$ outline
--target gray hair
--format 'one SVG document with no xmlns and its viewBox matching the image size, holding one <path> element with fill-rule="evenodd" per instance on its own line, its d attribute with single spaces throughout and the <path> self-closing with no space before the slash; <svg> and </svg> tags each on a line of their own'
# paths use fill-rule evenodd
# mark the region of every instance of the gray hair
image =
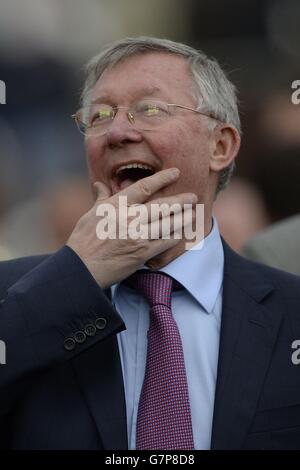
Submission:
<svg viewBox="0 0 300 470">
<path fill-rule="evenodd" d="M 86 78 L 81 97 L 81 103 L 83 107 L 89 105 L 91 97 L 91 93 L 96 83 L 104 71 L 108 68 L 112 67 L 122 60 L 133 55 L 143 54 L 149 52 L 164 52 L 173 54 L 184 57 L 187 62 L 190 66 L 195 86 L 194 93 L 198 103 L 198 109 L 204 112 L 210 113 L 221 121 L 232 125 L 241 133 L 240 121 L 237 102 L 236 89 L 232 82 L 228 79 L 218 62 L 214 59 L 208 58 L 204 53 L 184 44 L 175 42 L 169 40 L 143 36 L 135 38 L 126 38 L 115 42 L 108 46 L 99 54 L 93 57 L 86 65 Z M 226 187 L 230 179 L 235 167 L 234 161 L 221 172 L 217 189 L 217 193 Z"/>
</svg>

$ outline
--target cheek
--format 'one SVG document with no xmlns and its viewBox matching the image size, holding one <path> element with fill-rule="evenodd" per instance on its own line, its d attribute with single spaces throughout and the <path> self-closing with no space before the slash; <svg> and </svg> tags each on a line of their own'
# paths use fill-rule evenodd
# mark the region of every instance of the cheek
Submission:
<svg viewBox="0 0 300 470">
<path fill-rule="evenodd" d="M 157 138 L 153 141 L 152 148 L 154 152 L 161 160 L 165 167 L 167 166 L 178 165 L 182 162 L 184 164 L 189 156 L 190 151 L 187 136 L 181 129 L 176 130 L 176 132 L 169 133 L 167 132 Z"/>
<path fill-rule="evenodd" d="M 207 135 L 197 129 L 195 130 L 191 128 L 187 129 L 179 127 L 170 134 L 166 133 L 160 136 L 160 138 L 156 140 L 152 147 L 154 151 L 160 158 L 165 167 L 170 166 L 178 166 L 184 174 L 192 173 L 192 170 L 200 171 L 200 168 L 204 169 L 209 163 L 209 148 Z"/>
<path fill-rule="evenodd" d="M 96 139 L 89 139 L 85 141 L 85 145 L 87 164 L 90 176 L 93 181 L 97 180 L 102 174 L 102 169 L 103 165 L 100 164 L 101 160 L 101 156 L 103 156 L 103 148 Z"/>
<path fill-rule="evenodd" d="M 209 141 L 206 133 L 198 130 L 191 129 L 187 132 L 178 132 L 173 142 L 175 156 L 174 161 L 181 171 L 181 176 L 178 182 L 180 189 L 186 191 L 191 191 L 197 193 L 200 201 L 201 201 L 206 190 L 209 178 L 209 164 L 210 160 L 209 147 Z"/>
</svg>

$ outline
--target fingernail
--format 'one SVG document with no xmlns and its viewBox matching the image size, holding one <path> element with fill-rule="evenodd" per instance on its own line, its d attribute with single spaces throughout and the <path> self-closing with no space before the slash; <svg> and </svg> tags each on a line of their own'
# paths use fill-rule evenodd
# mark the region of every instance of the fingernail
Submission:
<svg viewBox="0 0 300 470">
<path fill-rule="evenodd" d="M 177 168 L 172 168 L 172 176 L 174 176 L 174 177 L 179 175 L 180 174 L 180 170 Z"/>
<path fill-rule="evenodd" d="M 193 194 L 190 194 L 189 198 L 192 203 L 195 203 L 199 200 L 198 199 L 197 195 Z"/>
</svg>

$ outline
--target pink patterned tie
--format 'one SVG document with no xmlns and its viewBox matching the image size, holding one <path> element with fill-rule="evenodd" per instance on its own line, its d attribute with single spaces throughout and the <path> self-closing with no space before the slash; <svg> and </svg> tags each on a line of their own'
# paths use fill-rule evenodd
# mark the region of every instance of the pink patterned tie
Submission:
<svg viewBox="0 0 300 470">
<path fill-rule="evenodd" d="M 171 295 L 176 283 L 172 278 L 162 273 L 142 271 L 134 274 L 135 286 L 143 292 L 150 305 L 150 325 L 148 333 L 148 343 L 146 369 L 138 410 L 136 436 L 136 449 L 141 450 L 190 450 L 194 449 L 191 415 L 183 350 L 179 331 L 171 310 Z"/>
</svg>

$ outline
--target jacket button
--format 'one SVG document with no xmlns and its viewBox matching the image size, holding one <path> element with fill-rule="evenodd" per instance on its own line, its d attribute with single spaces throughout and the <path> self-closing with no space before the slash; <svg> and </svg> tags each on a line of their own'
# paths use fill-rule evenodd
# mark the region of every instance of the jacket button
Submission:
<svg viewBox="0 0 300 470">
<path fill-rule="evenodd" d="M 96 333 L 96 327 L 92 324 L 88 324 L 87 326 L 86 324 L 85 330 L 84 330 L 87 336 L 94 336 Z"/>
<path fill-rule="evenodd" d="M 67 351 L 71 351 L 75 349 L 76 345 L 76 343 L 74 339 L 70 337 L 69 337 L 65 339 L 64 343 L 64 347 Z"/>
<path fill-rule="evenodd" d="M 74 334 L 74 338 L 76 342 L 80 344 L 86 341 L 86 334 L 82 331 L 78 331 Z"/>
<path fill-rule="evenodd" d="M 95 321 L 95 325 L 98 330 L 102 330 L 106 327 L 107 323 L 106 319 L 104 318 L 98 317 Z"/>
</svg>

